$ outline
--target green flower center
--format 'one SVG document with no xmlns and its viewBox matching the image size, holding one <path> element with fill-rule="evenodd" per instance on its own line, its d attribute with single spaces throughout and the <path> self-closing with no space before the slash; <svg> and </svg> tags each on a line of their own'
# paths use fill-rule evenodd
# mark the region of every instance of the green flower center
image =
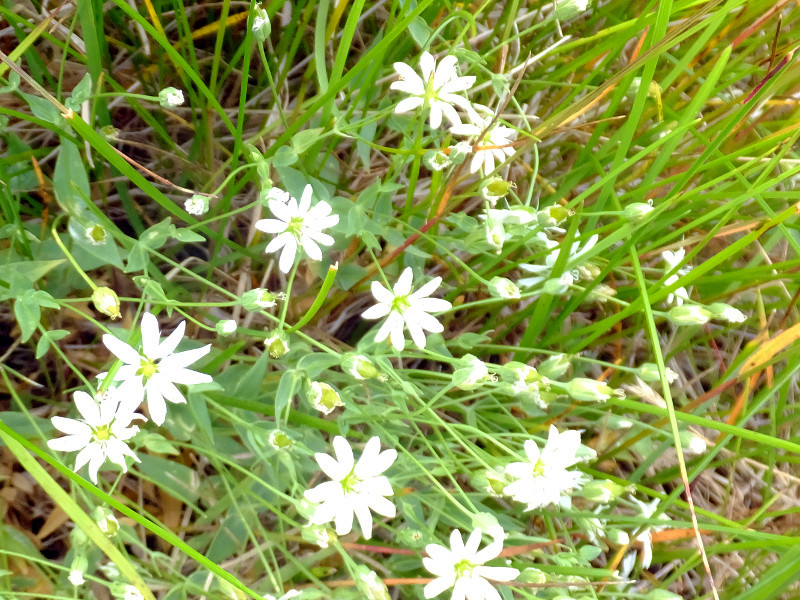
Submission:
<svg viewBox="0 0 800 600">
<path fill-rule="evenodd" d="M 356 476 L 353 469 L 353 471 L 343 479 L 340 482 L 344 492 L 347 493 L 351 493 L 355 492 L 356 487 L 360 481 Z"/>
<path fill-rule="evenodd" d="M 411 305 L 408 299 L 408 296 L 396 296 L 393 300 L 391 306 L 391 310 L 397 312 L 402 313 L 409 309 Z"/>
<path fill-rule="evenodd" d="M 470 575 L 473 569 L 477 566 L 466 559 L 462 559 L 454 565 L 454 571 L 457 579 L 460 578 L 465 577 Z"/>
<path fill-rule="evenodd" d="M 92 225 L 87 231 L 88 236 L 96 243 L 102 243 L 106 238 L 106 234 L 103 228 L 97 225 Z"/>
<path fill-rule="evenodd" d="M 111 430 L 109 425 L 103 425 L 94 429 L 93 433 L 96 440 L 99 441 L 106 441 L 111 439 L 112 435 Z"/>
<path fill-rule="evenodd" d="M 303 217 L 292 217 L 287 225 L 286 231 L 298 237 L 301 235 L 303 227 Z"/>
<path fill-rule="evenodd" d="M 539 459 L 534 465 L 532 469 L 532 473 L 536 476 L 540 476 L 544 475 L 545 466 L 543 462 Z"/>
<path fill-rule="evenodd" d="M 143 358 L 140 363 L 140 367 L 138 371 L 137 370 L 137 375 L 142 375 L 144 378 L 146 380 L 153 376 L 154 374 L 158 372 L 158 366 L 154 360 Z"/>
</svg>

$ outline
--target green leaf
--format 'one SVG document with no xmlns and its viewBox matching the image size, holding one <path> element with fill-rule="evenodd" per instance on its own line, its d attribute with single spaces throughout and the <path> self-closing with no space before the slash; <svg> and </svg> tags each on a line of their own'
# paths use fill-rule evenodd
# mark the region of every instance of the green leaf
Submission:
<svg viewBox="0 0 800 600">
<path fill-rule="evenodd" d="M 275 396 L 275 412 L 276 420 L 283 421 L 286 415 L 284 414 L 289 406 L 295 394 L 298 378 L 297 372 L 293 370 L 286 370 L 281 377 Z"/>
<path fill-rule="evenodd" d="M 87 72 L 78 84 L 73 89 L 72 96 L 65 101 L 65 106 L 75 111 L 79 111 L 82 103 L 90 98 L 91 94 L 92 79 L 90 73 Z"/>
<path fill-rule="evenodd" d="M 421 16 L 417 16 L 409 23 L 408 30 L 409 34 L 419 47 L 424 48 L 430 38 L 432 31 L 425 19 Z"/>
<path fill-rule="evenodd" d="M 45 331 L 39 340 L 36 347 L 35 358 L 38 359 L 42 358 L 47 352 L 52 344 L 56 341 L 66 337 L 70 332 L 66 330 L 60 330 Z"/>
<path fill-rule="evenodd" d="M 59 306 L 50 294 L 41 290 L 28 289 L 16 299 L 14 306 L 14 311 L 20 326 L 22 332 L 21 341 L 26 342 L 32 335 L 40 321 L 41 317 L 41 307 L 59 308 Z"/>
<path fill-rule="evenodd" d="M 320 140 L 322 136 L 323 128 L 318 127 L 300 131 L 295 134 L 292 138 L 292 147 L 297 155 L 300 155 Z"/>
<path fill-rule="evenodd" d="M 67 140 L 62 140 L 53 175 L 53 189 L 58 204 L 71 216 L 93 221 L 95 219 L 89 216 L 86 204 L 91 198 L 90 186 L 83 160 L 77 147 L 71 142 Z"/>
<path fill-rule="evenodd" d="M 272 158 L 272 164 L 276 167 L 287 167 L 296 163 L 298 159 L 298 156 L 294 149 L 288 146 L 282 146 L 275 154 Z"/>
<path fill-rule="evenodd" d="M 142 445 L 150 451 L 155 453 L 162 454 L 175 455 L 179 454 L 179 450 L 168 440 L 163 436 L 154 432 L 145 432 L 141 441 Z"/>
</svg>

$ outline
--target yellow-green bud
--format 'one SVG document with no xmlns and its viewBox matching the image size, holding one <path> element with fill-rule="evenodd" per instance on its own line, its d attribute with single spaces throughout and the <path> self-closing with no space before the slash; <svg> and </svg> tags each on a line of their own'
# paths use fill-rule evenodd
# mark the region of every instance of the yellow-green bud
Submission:
<svg viewBox="0 0 800 600">
<path fill-rule="evenodd" d="M 182 91 L 172 87 L 167 87 L 159 92 L 158 99 L 161 106 L 167 108 L 173 108 L 182 105 L 184 102 L 184 96 Z"/>
<path fill-rule="evenodd" d="M 116 518 L 111 510 L 105 507 L 97 507 L 92 512 L 92 516 L 101 531 L 109 537 L 115 536 L 120 527 L 119 521 Z"/>
<path fill-rule="evenodd" d="M 313 381 L 309 387 L 309 399 L 314 407 L 321 412 L 326 415 L 330 414 L 334 409 L 343 405 L 339 394 L 330 384 Z"/>
<path fill-rule="evenodd" d="M 107 287 L 96 287 L 92 295 L 92 300 L 95 307 L 98 311 L 114 319 L 120 318 L 121 314 L 120 309 L 121 305 L 117 294 L 111 289 Z"/>
<path fill-rule="evenodd" d="M 591 480 L 583 486 L 577 494 L 590 501 L 604 504 L 615 498 L 617 498 L 627 491 L 627 488 L 608 480 Z"/>
<path fill-rule="evenodd" d="M 264 342 L 265 346 L 269 353 L 274 358 L 279 358 L 286 354 L 290 349 L 288 339 L 285 333 L 281 331 L 272 331 L 266 338 Z"/>
<path fill-rule="evenodd" d="M 746 316 L 739 310 L 725 303 L 714 303 L 708 306 L 708 311 L 713 315 L 712 318 L 727 321 L 731 323 L 740 323 L 746 321 Z"/>
</svg>

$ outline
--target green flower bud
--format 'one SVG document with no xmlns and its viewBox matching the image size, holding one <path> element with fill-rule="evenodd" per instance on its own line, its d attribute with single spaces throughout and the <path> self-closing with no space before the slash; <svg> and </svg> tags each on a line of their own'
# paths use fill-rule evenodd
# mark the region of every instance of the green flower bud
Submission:
<svg viewBox="0 0 800 600">
<path fill-rule="evenodd" d="M 308 393 L 309 399 L 314 407 L 321 412 L 326 415 L 330 414 L 335 408 L 343 406 L 339 393 L 333 387 L 326 383 L 322 383 L 314 381 L 310 384 Z"/>
<path fill-rule="evenodd" d="M 520 298 L 521 294 L 518 286 L 508 279 L 501 277 L 493 277 L 488 284 L 489 291 L 492 296 L 507 299 L 516 299 Z"/>
<path fill-rule="evenodd" d="M 746 321 L 746 316 L 739 310 L 725 303 L 714 303 L 708 306 L 708 311 L 713 315 L 712 318 L 715 319 L 728 321 L 730 323 L 740 323 Z"/>
<path fill-rule="evenodd" d="M 209 199 L 207 195 L 195 194 L 185 201 L 184 206 L 186 212 L 195 216 L 200 216 L 209 211 Z"/>
<path fill-rule="evenodd" d="M 270 308 L 276 306 L 277 300 L 285 298 L 284 293 L 275 294 L 263 288 L 255 288 L 244 293 L 241 300 L 242 306 L 246 309 L 252 311 Z"/>
<path fill-rule="evenodd" d="M 606 384 L 592 379 L 579 377 L 572 380 L 566 384 L 566 390 L 569 395 L 575 399 L 581 401 L 589 401 L 604 402 L 613 396 L 618 395 L 618 392 Z"/>
<path fill-rule="evenodd" d="M 667 314 L 667 318 L 673 323 L 677 325 L 701 325 L 707 323 L 713 314 L 701 306 L 693 305 L 683 305 L 671 308 Z"/>
<path fill-rule="evenodd" d="M 232 319 L 228 320 L 223 320 L 216 323 L 215 328 L 218 334 L 222 336 L 226 336 L 231 334 L 235 332 L 237 328 L 237 324 L 235 320 Z"/>
<path fill-rule="evenodd" d="M 626 206 L 623 211 L 623 216 L 630 221 L 637 221 L 643 218 L 653 210 L 652 200 L 647 203 L 633 203 Z"/>
<path fill-rule="evenodd" d="M 255 6 L 254 11 L 252 25 L 252 31 L 255 38 L 261 43 L 265 42 L 271 33 L 271 25 L 267 11 L 262 8 L 260 3 Z"/>
<path fill-rule="evenodd" d="M 167 87 L 159 92 L 158 98 L 160 106 L 167 108 L 172 108 L 180 106 L 184 103 L 184 96 L 182 91 L 172 87 Z"/>
<path fill-rule="evenodd" d="M 107 287 L 96 287 L 92 295 L 92 300 L 95 307 L 98 311 L 114 319 L 120 318 L 121 314 L 120 309 L 121 305 L 117 294 L 111 289 Z"/>
<path fill-rule="evenodd" d="M 592 480 L 587 483 L 576 493 L 587 500 L 598 503 L 606 504 L 611 500 L 617 498 L 629 490 L 625 487 L 608 480 Z"/>
<path fill-rule="evenodd" d="M 290 349 L 288 338 L 283 331 L 272 331 L 265 339 L 264 343 L 270 355 L 274 358 L 279 358 L 286 354 Z"/>
<path fill-rule="evenodd" d="M 646 382 L 660 381 L 660 377 L 657 365 L 653 363 L 644 363 L 639 367 L 638 374 L 641 379 Z M 678 375 L 674 371 L 665 366 L 667 382 L 672 383 L 677 379 Z"/>
</svg>

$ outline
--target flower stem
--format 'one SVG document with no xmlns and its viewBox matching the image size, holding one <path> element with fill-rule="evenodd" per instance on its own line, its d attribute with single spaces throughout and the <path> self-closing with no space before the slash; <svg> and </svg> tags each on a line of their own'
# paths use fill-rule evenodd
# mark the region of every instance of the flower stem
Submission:
<svg viewBox="0 0 800 600">
<path fill-rule="evenodd" d="M 299 261 L 296 260 L 293 266 L 288 279 L 285 293 L 286 297 L 281 307 L 279 318 L 279 329 L 283 329 L 285 325 L 285 320 L 294 280 L 299 266 Z"/>
</svg>

